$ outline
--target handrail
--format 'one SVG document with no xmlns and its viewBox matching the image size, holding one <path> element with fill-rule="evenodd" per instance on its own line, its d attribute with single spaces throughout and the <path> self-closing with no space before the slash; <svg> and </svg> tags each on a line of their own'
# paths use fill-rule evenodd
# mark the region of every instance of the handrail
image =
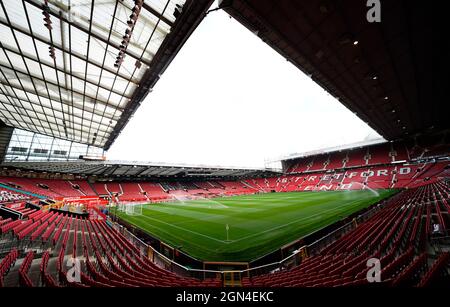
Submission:
<svg viewBox="0 0 450 307">
<path fill-rule="evenodd" d="M 191 271 L 208 272 L 217 273 L 224 272 L 222 271 L 210 270 L 194 269 L 186 267 L 168 258 L 167 257 L 156 250 L 151 246 L 147 244 L 137 237 L 132 233 L 125 227 L 121 225 L 116 222 L 113 222 L 117 225 L 120 225 L 127 233 L 127 234 L 131 236 L 140 243 L 146 247 L 152 250 L 153 253 L 155 253 L 166 261 L 176 265 L 182 268 L 187 271 Z"/>
</svg>

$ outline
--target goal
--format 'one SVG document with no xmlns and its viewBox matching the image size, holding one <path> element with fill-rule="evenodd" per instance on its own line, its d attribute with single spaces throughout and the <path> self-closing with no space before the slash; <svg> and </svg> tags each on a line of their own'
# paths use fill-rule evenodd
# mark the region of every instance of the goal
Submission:
<svg viewBox="0 0 450 307">
<path fill-rule="evenodd" d="M 119 203 L 118 206 L 118 211 L 123 212 L 127 215 L 142 215 L 142 208 L 143 204 L 124 203 Z"/>
</svg>

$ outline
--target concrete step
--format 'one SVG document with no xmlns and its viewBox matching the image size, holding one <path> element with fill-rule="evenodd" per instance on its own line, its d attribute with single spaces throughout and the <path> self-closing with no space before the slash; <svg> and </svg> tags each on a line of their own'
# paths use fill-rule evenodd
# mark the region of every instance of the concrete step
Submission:
<svg viewBox="0 0 450 307">
<path fill-rule="evenodd" d="M 21 265 L 23 261 L 23 258 L 17 260 L 14 266 L 12 266 L 8 273 L 5 275 L 3 280 L 4 282 L 5 287 L 18 287 L 19 285 L 19 270 Z"/>
<path fill-rule="evenodd" d="M 38 258 L 33 260 L 30 267 L 30 268 L 28 272 L 28 275 L 32 282 L 35 287 L 40 286 L 42 286 L 41 278 L 40 267 L 42 260 L 42 258 Z"/>
</svg>

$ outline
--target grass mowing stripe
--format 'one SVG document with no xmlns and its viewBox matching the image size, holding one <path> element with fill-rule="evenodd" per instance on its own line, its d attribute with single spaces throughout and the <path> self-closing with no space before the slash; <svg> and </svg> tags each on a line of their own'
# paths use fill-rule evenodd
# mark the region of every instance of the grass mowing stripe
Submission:
<svg viewBox="0 0 450 307">
<path fill-rule="evenodd" d="M 311 219 L 316 216 L 320 216 L 327 212 L 340 210 L 342 208 L 332 208 L 334 209 L 329 209 L 322 212 L 317 213 L 310 216 L 304 217 L 300 219 L 292 221 L 288 223 L 284 224 L 265 230 L 258 233 L 252 234 L 245 237 L 243 237 L 237 240 L 233 240 L 232 242 L 236 242 L 250 238 L 254 236 L 257 236 L 264 233 L 278 229 L 288 226 L 292 224 L 297 223 L 300 221 Z M 346 205 L 341 206 L 344 207 L 354 204 L 357 201 L 353 201 Z"/>
<path fill-rule="evenodd" d="M 394 190 L 378 190 L 379 196 L 367 190 L 357 191 L 297 192 L 274 193 L 217 198 L 210 200 L 196 200 L 173 203 L 145 205 L 141 216 L 129 216 L 122 212 L 118 213 L 120 217 L 167 243 L 174 246 L 198 259 L 213 261 L 248 261 L 259 257 L 280 247 L 281 246 L 333 223 L 394 193 Z M 229 236 L 230 242 L 226 241 L 225 224 L 230 224 Z"/>
<path fill-rule="evenodd" d="M 167 230 L 156 226 L 148 223 L 144 222 L 145 225 L 151 228 L 155 228 L 161 231 L 166 233 L 168 235 L 173 237 L 177 240 L 183 240 L 183 238 L 176 236 L 172 233 Z M 196 242 L 191 242 L 191 244 L 196 246 L 202 249 L 203 245 L 195 243 Z M 129 219 L 131 220 L 127 221 L 136 226 L 140 226 L 137 223 L 132 221 L 134 219 Z M 147 229 L 146 227 L 145 229 Z"/>
<path fill-rule="evenodd" d="M 183 231 L 186 231 L 194 234 L 200 236 L 216 241 L 224 243 L 226 243 L 225 241 L 211 237 L 207 235 L 197 232 L 181 227 L 178 226 L 173 224 L 167 223 L 163 221 L 152 218 L 144 215 L 144 216 L 141 217 L 149 219 L 159 222 L 157 223 L 162 223 L 169 226 L 179 229 Z"/>
</svg>

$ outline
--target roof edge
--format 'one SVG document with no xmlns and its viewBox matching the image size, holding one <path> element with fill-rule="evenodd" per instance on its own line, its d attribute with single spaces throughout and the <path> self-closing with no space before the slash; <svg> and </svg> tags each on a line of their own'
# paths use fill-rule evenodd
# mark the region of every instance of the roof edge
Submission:
<svg viewBox="0 0 450 307">
<path fill-rule="evenodd" d="M 151 62 L 152 67 L 146 71 L 142 79 L 142 83 L 134 93 L 128 105 L 125 109 L 114 128 L 104 146 L 104 150 L 108 150 L 114 142 L 133 115 L 169 65 L 175 57 L 184 44 L 206 15 L 207 11 L 213 2 L 213 0 L 187 0 L 183 7 L 181 15 L 177 18 L 171 31 L 166 37 Z"/>
</svg>

